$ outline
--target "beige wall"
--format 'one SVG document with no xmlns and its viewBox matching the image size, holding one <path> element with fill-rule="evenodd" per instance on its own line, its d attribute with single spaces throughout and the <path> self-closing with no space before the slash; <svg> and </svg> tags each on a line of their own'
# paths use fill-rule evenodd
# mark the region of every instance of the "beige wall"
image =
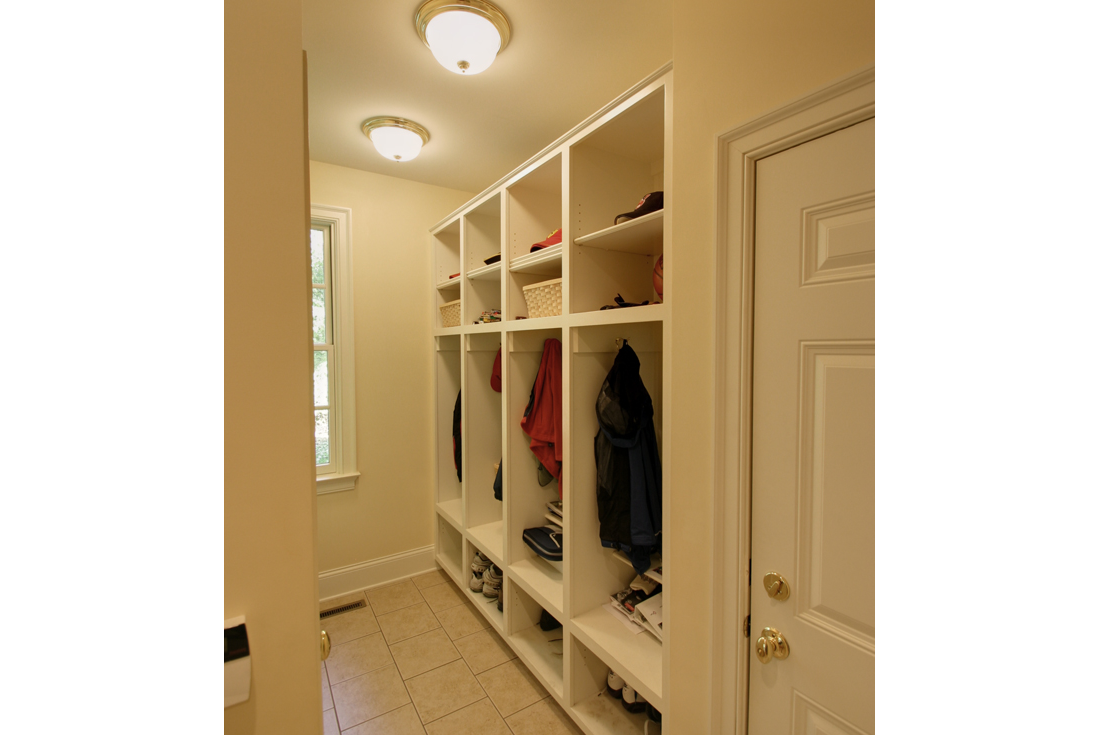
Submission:
<svg viewBox="0 0 1100 735">
<path fill-rule="evenodd" d="M 767 2 L 740 0 L 679 0 L 675 5 L 675 79 L 673 165 L 675 259 L 666 262 L 670 293 L 676 304 L 672 335 L 673 449 L 672 484 L 675 494 L 670 521 L 680 594 L 669 601 L 674 644 L 672 652 L 672 699 L 677 732 L 705 733 L 710 712 L 712 530 L 714 337 L 715 137 L 721 133 L 874 60 L 874 4 L 868 0 L 775 0 Z"/>
<path fill-rule="evenodd" d="M 224 711 L 224 733 L 238 735 L 257 733 L 321 734 L 321 718 L 317 586 L 314 537 L 315 507 L 311 427 L 309 265 L 305 246 L 308 192 L 304 126 L 303 65 L 300 0 L 232 0 L 225 5 L 224 238 L 224 615 L 246 615 L 252 655 L 251 699 Z"/>
<path fill-rule="evenodd" d="M 433 433 L 431 426 L 431 330 L 428 228 L 471 198 L 472 194 L 319 162 L 310 161 L 312 203 L 351 208 L 354 279 L 356 365 L 357 463 L 361 474 L 355 490 L 318 496 L 318 570 L 325 571 L 432 545 Z"/>
</svg>

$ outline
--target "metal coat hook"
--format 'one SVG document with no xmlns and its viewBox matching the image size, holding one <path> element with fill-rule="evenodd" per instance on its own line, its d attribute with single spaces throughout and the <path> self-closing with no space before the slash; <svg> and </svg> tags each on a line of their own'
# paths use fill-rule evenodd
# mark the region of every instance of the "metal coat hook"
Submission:
<svg viewBox="0 0 1100 735">
<path fill-rule="evenodd" d="M 629 341 L 625 338 L 616 338 L 615 341 L 616 348 L 619 350 Z"/>
</svg>

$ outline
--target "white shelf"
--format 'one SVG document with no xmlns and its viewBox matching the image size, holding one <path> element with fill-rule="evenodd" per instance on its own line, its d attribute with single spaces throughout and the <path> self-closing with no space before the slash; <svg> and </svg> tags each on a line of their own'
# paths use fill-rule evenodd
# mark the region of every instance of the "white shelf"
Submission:
<svg viewBox="0 0 1100 735">
<path fill-rule="evenodd" d="M 665 304 L 658 303 L 642 306 L 591 311 L 570 315 L 569 320 L 570 326 L 592 326 L 608 324 L 619 324 L 663 321 L 667 310 Z"/>
<path fill-rule="evenodd" d="M 471 324 L 464 329 L 465 333 L 499 332 L 504 321 L 498 321 L 500 322 L 495 322 Z"/>
<path fill-rule="evenodd" d="M 562 315 L 529 319 L 513 319 L 506 322 L 508 324 L 507 331 L 518 331 L 548 329 L 560 329 L 565 326 L 565 319 Z"/>
<path fill-rule="evenodd" d="M 509 636 L 510 643 L 521 659 L 536 676 L 547 690 L 556 695 L 557 700 L 562 700 L 564 696 L 563 675 L 563 655 L 554 654 L 553 650 L 564 651 L 564 631 L 562 627 L 551 631 L 543 631 L 536 625 Z M 557 643 L 551 645 L 551 639 L 558 639 Z"/>
<path fill-rule="evenodd" d="M 663 569 L 662 557 L 658 554 L 652 554 L 650 568 L 644 575 L 656 582 L 663 585 L 663 575 L 654 571 L 654 569 L 659 567 Z M 616 559 L 632 569 L 633 565 L 627 556 L 621 551 L 614 551 L 612 555 Z"/>
<path fill-rule="evenodd" d="M 463 527 L 462 512 L 462 498 L 436 503 L 437 512 L 455 528 L 460 534 Z"/>
<path fill-rule="evenodd" d="M 573 713 L 590 735 L 642 735 L 648 718 L 644 713 L 632 714 L 626 711 L 619 700 L 613 698 L 605 691 L 576 705 L 572 709 Z"/>
<path fill-rule="evenodd" d="M 517 258 L 510 263 L 509 270 L 513 272 L 527 273 L 541 275 L 561 275 L 562 263 L 562 244 L 557 244 Z"/>
<path fill-rule="evenodd" d="M 456 584 L 461 584 L 461 577 L 459 574 L 458 567 L 448 558 L 444 554 L 440 554 L 435 557 L 435 562 L 441 566 L 452 578 Z"/>
<path fill-rule="evenodd" d="M 442 291 L 450 289 L 457 289 L 461 284 L 461 279 L 460 275 L 436 284 L 435 289 Z"/>
<path fill-rule="evenodd" d="M 467 533 L 470 543 L 486 554 L 498 567 L 504 568 L 503 558 L 503 520 L 493 522 L 467 529 Z"/>
<path fill-rule="evenodd" d="M 503 613 L 497 609 L 497 598 L 487 598 L 483 594 L 474 592 L 468 588 L 468 578 L 463 587 L 467 597 L 482 614 L 496 631 L 503 636 L 504 631 L 503 622 Z"/>
<path fill-rule="evenodd" d="M 573 240 L 575 244 L 599 249 L 650 255 L 655 255 L 663 251 L 663 209 Z"/>
<path fill-rule="evenodd" d="M 662 644 L 648 632 L 632 633 L 617 619 L 605 609 L 599 607 L 573 619 L 574 635 L 606 664 L 619 673 L 649 701 L 660 710 L 663 704 L 662 670 L 663 666 Z"/>
<path fill-rule="evenodd" d="M 501 261 L 466 272 L 466 277 L 471 280 L 480 279 L 487 279 L 492 278 L 499 279 L 501 272 Z"/>
<path fill-rule="evenodd" d="M 563 588 L 561 572 L 548 563 L 537 562 L 531 559 L 521 559 L 508 567 L 507 573 L 518 585 L 558 620 L 563 620 Z"/>
</svg>

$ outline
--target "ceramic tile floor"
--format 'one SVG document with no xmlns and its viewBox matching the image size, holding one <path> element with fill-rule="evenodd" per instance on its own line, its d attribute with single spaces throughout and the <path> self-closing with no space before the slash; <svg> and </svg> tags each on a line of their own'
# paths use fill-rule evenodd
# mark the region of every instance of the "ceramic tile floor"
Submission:
<svg viewBox="0 0 1100 735">
<path fill-rule="evenodd" d="M 326 601 L 325 608 L 366 598 L 368 608 L 334 616 L 321 622 L 333 645 L 328 659 L 322 663 L 322 702 L 325 735 L 578 735 L 582 733 L 444 573 L 437 570 L 395 584 Z"/>
</svg>

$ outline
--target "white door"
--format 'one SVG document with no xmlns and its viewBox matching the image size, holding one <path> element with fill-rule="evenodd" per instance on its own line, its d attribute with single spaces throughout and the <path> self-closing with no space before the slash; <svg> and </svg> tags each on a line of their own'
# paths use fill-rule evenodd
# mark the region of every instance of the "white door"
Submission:
<svg viewBox="0 0 1100 735">
<path fill-rule="evenodd" d="M 870 119 L 763 159 L 757 163 L 752 496 L 751 637 L 748 714 L 750 735 L 874 733 L 874 623 L 875 619 L 874 508 L 874 120 Z M 770 572 L 786 580 L 771 598 L 764 582 Z M 786 659 L 778 639 L 761 635 L 765 627 L 777 633 L 788 648 Z"/>
</svg>

